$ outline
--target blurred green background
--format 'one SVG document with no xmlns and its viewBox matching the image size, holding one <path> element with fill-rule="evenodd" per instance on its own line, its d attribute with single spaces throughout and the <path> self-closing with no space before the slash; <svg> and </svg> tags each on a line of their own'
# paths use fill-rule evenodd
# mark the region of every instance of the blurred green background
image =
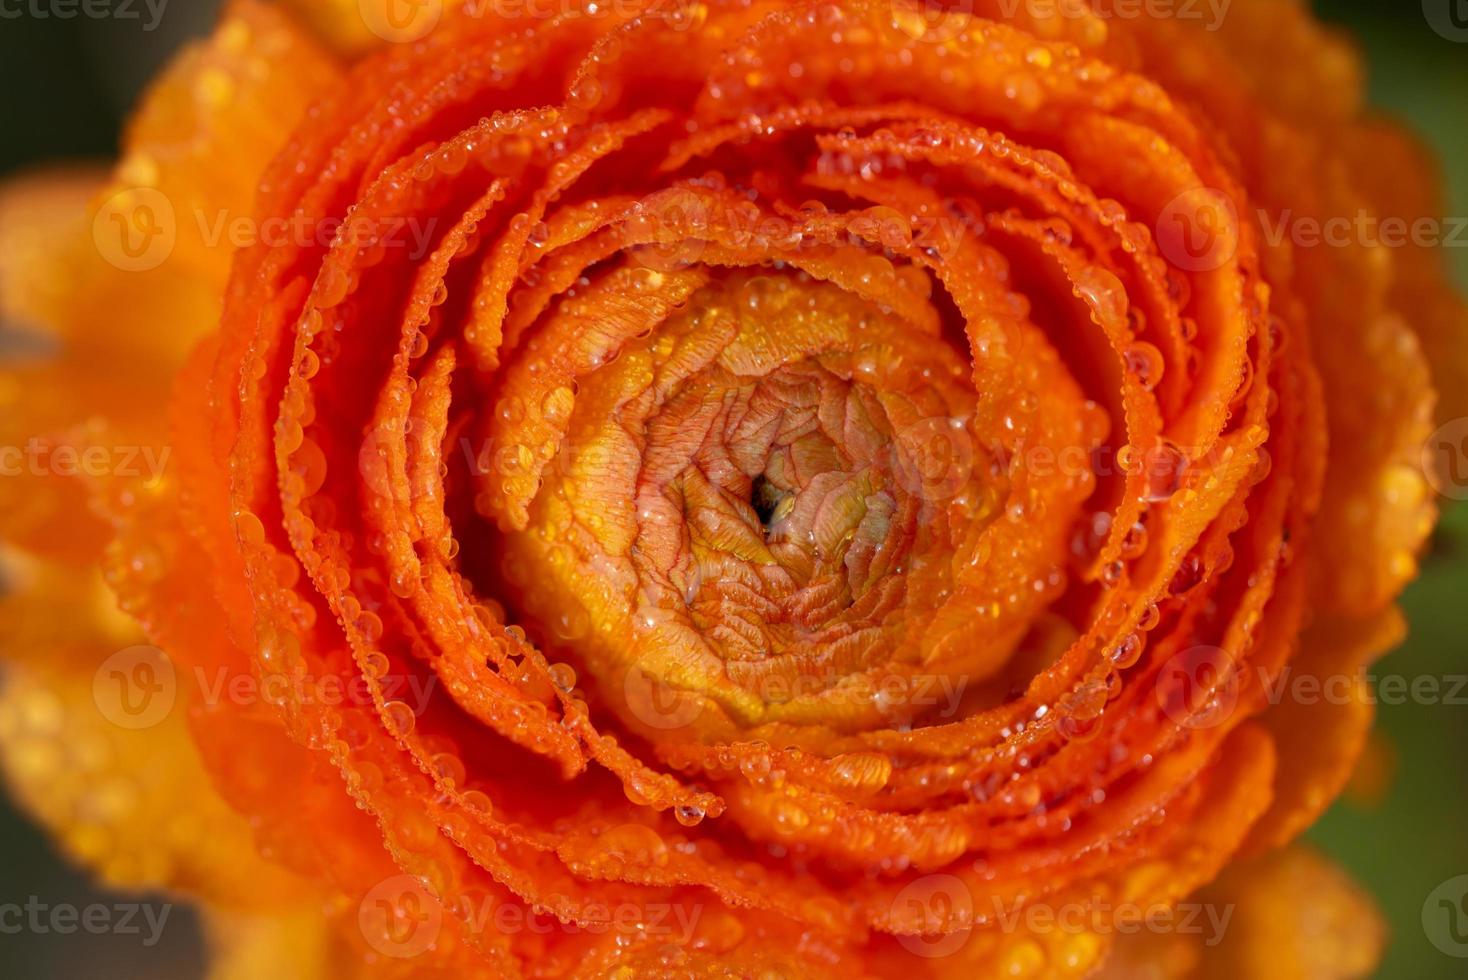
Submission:
<svg viewBox="0 0 1468 980">
<path fill-rule="evenodd" d="M 1468 976 L 1468 960 L 1448 957 L 1429 942 L 1422 926 L 1422 905 L 1435 886 L 1468 870 L 1468 709 L 1464 705 L 1381 705 L 1378 728 L 1396 759 L 1394 784 L 1379 806 L 1341 801 L 1309 835 L 1371 889 L 1390 918 L 1394 938 L 1379 976 L 1383 980 L 1448 980 Z M 208 29 L 215 0 L 174 0 L 152 32 L 136 21 L 19 17 L 0 20 L 0 175 L 52 159 L 109 157 L 116 147 L 119 127 L 140 86 L 179 43 Z M 1451 187 L 1448 214 L 1468 216 L 1468 43 L 1454 43 L 1431 29 L 1417 0 L 1316 0 L 1321 16 L 1351 27 L 1369 58 L 1373 102 L 1414 124 L 1437 148 Z M 0 934 L 0 975 L 18 979 L 101 975 L 120 980 L 198 977 L 203 973 L 203 956 L 197 921 L 184 907 L 175 907 L 158 946 L 144 949 L 138 936 Z M 1464 674 L 1468 615 L 1468 505 L 1449 512 L 1404 603 L 1413 628 L 1407 644 L 1378 663 L 1373 673 L 1438 677 Z M 52 904 L 118 901 L 63 864 L 45 837 L 0 798 L 0 903 L 23 902 L 33 894 Z M 1449 252 L 1460 281 L 1468 287 L 1468 246 Z M 25 10 L 18 0 L 5 0 L 0 11 Z M 142 900 L 161 905 L 167 896 L 142 896 Z"/>
</svg>

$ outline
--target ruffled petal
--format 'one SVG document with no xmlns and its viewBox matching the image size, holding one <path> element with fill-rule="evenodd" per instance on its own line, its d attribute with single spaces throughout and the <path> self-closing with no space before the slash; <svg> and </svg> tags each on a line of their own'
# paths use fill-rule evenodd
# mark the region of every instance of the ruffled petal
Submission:
<svg viewBox="0 0 1468 980">
<path fill-rule="evenodd" d="M 1284 952 L 1281 975 L 1349 977 L 1368 969 L 1381 944 L 1366 902 L 1313 855 L 1273 850 L 1300 832 L 1346 784 L 1371 718 L 1360 669 L 1401 634 L 1394 603 L 1436 514 L 1416 458 L 1434 419 L 1429 360 L 1460 349 L 1462 307 L 1422 255 L 1294 247 L 1269 232 L 1281 213 L 1318 217 L 1367 206 L 1430 213 L 1428 178 L 1392 187 L 1371 153 L 1418 168 L 1411 145 L 1361 117 L 1356 61 L 1297 4 L 1240 3 L 1223 30 L 982 4 L 942 15 L 874 1 L 586 5 L 514 22 L 459 3 L 240 3 L 158 83 L 133 126 L 124 163 L 90 212 L 73 183 L 6 206 L 21 230 L 0 240 L 36 283 L 5 303 L 59 345 L 0 394 L 43 389 L 16 424 L 51 447 L 166 443 L 177 455 L 166 471 L 29 484 L 55 506 L 5 519 L 7 536 L 36 555 L 18 610 L 86 608 L 102 591 L 65 585 L 65 568 L 99 565 L 108 590 L 155 644 L 92 684 L 174 681 L 198 753 L 180 754 L 181 717 L 129 735 L 171 763 L 113 826 L 166 879 L 215 897 L 234 892 L 218 855 L 256 847 L 276 863 L 283 912 L 213 919 L 224 973 L 450 976 L 917 976 L 1258 973 L 1279 932 L 1307 925 L 1353 942 Z M 81 624 L 30 637 L 5 718 L 23 746 L 9 765 L 38 812 L 62 824 L 84 794 L 67 780 L 55 800 L 34 787 L 64 742 L 95 734 L 76 683 L 106 649 Z M 1250 908 L 1223 945 L 1118 938 L 1117 907 L 1168 910 L 1197 893 Z M 173 809 L 174 782 L 205 774 L 217 791 L 193 801 L 225 827 L 193 856 L 145 845 L 129 818 Z M 1086 925 L 1072 932 L 1005 926 L 1007 914 L 1075 909 Z M 1324 706 L 1278 696 L 1298 678 L 1346 685 Z M 1324 927 L 1295 914 L 1316 888 Z"/>
</svg>

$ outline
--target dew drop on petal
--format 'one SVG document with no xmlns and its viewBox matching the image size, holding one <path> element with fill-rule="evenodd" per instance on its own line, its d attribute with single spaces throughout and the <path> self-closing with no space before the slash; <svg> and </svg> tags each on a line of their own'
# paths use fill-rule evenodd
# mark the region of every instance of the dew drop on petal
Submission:
<svg viewBox="0 0 1468 980">
<path fill-rule="evenodd" d="M 412 732 L 416 722 L 416 716 L 412 708 L 404 701 L 390 701 L 384 705 L 382 711 L 385 722 L 392 733 L 398 736 L 405 736 Z"/>
</svg>

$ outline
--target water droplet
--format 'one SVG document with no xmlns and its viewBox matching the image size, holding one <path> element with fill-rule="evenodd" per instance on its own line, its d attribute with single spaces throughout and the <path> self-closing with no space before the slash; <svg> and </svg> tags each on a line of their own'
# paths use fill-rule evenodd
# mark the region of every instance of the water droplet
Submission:
<svg viewBox="0 0 1468 980">
<path fill-rule="evenodd" d="M 1145 484 L 1142 498 L 1150 502 L 1166 501 L 1179 489 L 1189 461 L 1180 448 L 1164 439 L 1145 453 Z"/>
<path fill-rule="evenodd" d="M 412 708 L 406 703 L 402 701 L 390 701 L 385 704 L 382 710 L 384 720 L 390 732 L 400 737 L 408 735 L 412 732 L 416 722 L 416 716 Z"/>
<path fill-rule="evenodd" d="M 1128 347 L 1124 355 L 1124 362 L 1127 372 L 1132 375 L 1143 388 L 1150 391 L 1155 388 L 1160 381 L 1164 371 L 1164 361 L 1161 352 L 1153 345 L 1144 341 L 1139 341 Z"/>
<path fill-rule="evenodd" d="M 1100 325 L 1107 328 L 1119 329 L 1124 326 L 1128 302 L 1124 286 L 1114 273 L 1099 266 L 1092 265 L 1083 270 L 1076 276 L 1074 287 L 1077 294 L 1091 307 L 1093 314 Z"/>
<path fill-rule="evenodd" d="M 555 663 L 550 665 L 548 669 L 552 681 L 561 692 L 569 693 L 576 687 L 577 675 L 575 669 L 567 663 Z"/>
<path fill-rule="evenodd" d="M 297 376 L 304 380 L 310 380 L 316 376 L 320 368 L 320 358 L 311 348 L 304 348 L 300 353 L 296 366 Z"/>
<path fill-rule="evenodd" d="M 1113 665 L 1120 669 L 1126 669 L 1136 664 L 1140 658 L 1143 648 L 1142 639 L 1135 633 L 1129 633 L 1121 639 L 1111 652 L 1110 659 Z"/>
</svg>

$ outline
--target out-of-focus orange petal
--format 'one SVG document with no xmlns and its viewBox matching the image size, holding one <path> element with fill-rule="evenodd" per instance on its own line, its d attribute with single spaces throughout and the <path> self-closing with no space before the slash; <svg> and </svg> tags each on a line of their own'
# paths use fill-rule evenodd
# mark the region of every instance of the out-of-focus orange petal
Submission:
<svg viewBox="0 0 1468 980">
<path fill-rule="evenodd" d="M 1460 306 L 1434 281 L 1365 246 L 1310 251 L 1274 240 L 1260 214 L 1326 215 L 1364 203 L 1426 211 L 1431 197 L 1360 182 L 1324 161 L 1402 144 L 1361 124 L 1357 63 L 1298 6 L 1246 2 L 1217 36 L 1184 23 L 978 6 L 979 17 L 866 0 L 570 7 L 524 21 L 438 0 L 272 6 L 245 0 L 156 87 L 133 129 L 117 189 L 94 213 L 91 264 L 49 270 L 85 283 L 50 326 L 72 349 L 94 335 L 175 381 L 166 430 L 177 464 L 156 480 L 104 477 L 21 528 L 28 549 L 83 501 L 96 518 L 57 559 L 98 563 L 119 604 L 182 671 L 201 768 L 271 857 L 327 900 L 320 933 L 303 917 L 220 925 L 223 934 L 260 937 L 247 971 L 297 956 L 354 975 L 598 975 L 1083 976 L 1109 954 L 1118 903 L 1170 909 L 1217 877 L 1239 853 L 1287 842 L 1342 787 L 1370 717 L 1357 670 L 1396 635 L 1393 603 L 1434 515 L 1414 457 L 1432 414 L 1425 350 L 1448 351 Z M 74 352 L 28 379 L 94 393 L 83 407 L 43 401 L 28 424 L 69 433 L 83 417 L 142 440 L 165 432 L 160 401 L 97 384 L 97 365 Z M 144 342 L 106 324 L 98 307 L 142 289 L 204 314 Z M 1069 906 L 1098 917 L 1074 934 L 1004 927 L 999 910 Z M 1117 943 L 1110 971 L 1147 957 L 1163 977 L 1195 969 L 1187 943 Z M 1343 704 L 1280 704 L 1276 682 L 1291 676 L 1348 676 Z M 1330 874 L 1289 854 L 1262 872 L 1283 895 Z M 1300 975 L 1347 975 L 1377 952 L 1368 942 L 1333 963 L 1299 958 Z M 33 579 L 57 607 L 95 601 L 96 588 L 62 589 L 44 564 Z M 204 232 L 239 212 L 258 238 L 220 249 Z M 499 908 L 529 917 L 523 930 L 486 928 Z M 219 696 L 232 685 L 270 684 L 273 696 Z M 1345 899 L 1329 906 L 1339 926 L 1362 917 Z M 1254 962 L 1246 935 L 1219 962 Z M 1200 225 L 1217 233 L 1203 256 L 1190 251 Z M 1215 886 L 1259 902 L 1248 879 Z M 664 922 L 709 913 L 672 935 Z"/>
<path fill-rule="evenodd" d="M 51 669 L 37 663 L 9 669 L 0 699 L 0 737 L 6 775 L 25 807 L 54 834 L 68 857 L 97 871 L 104 881 L 118 887 L 165 887 L 184 891 L 227 906 L 262 909 L 303 896 L 301 883 L 256 855 L 247 823 L 211 790 L 183 721 L 187 705 L 178 700 L 177 680 L 160 651 L 140 644 L 115 650 L 94 644 L 89 647 L 95 671 Z"/>
<path fill-rule="evenodd" d="M 1314 822 L 1344 788 L 1363 749 L 1374 713 L 1375 694 L 1364 674 L 1371 661 L 1402 639 L 1406 626 L 1397 608 L 1389 607 L 1369 621 L 1322 617 L 1300 636 L 1301 652 L 1278 675 L 1266 680 L 1272 705 L 1261 718 L 1276 740 L 1281 761 L 1272 809 L 1254 830 L 1250 843 L 1254 849 L 1268 849 L 1286 844 Z"/>
<path fill-rule="evenodd" d="M 89 170 L 62 176 L 23 176 L 0 187 L 0 308 L 6 321 L 2 344 L 8 360 L 0 378 L 0 524 L 8 541 L 46 555 L 84 563 L 96 557 L 106 533 L 90 502 L 120 475 L 154 480 L 166 467 L 170 453 L 161 424 L 164 413 L 154 394 L 168 385 L 179 340 L 171 325 L 201 322 L 217 315 L 218 302 L 199 282 L 168 269 L 131 274 L 108 262 L 94 240 L 89 203 L 103 183 L 102 175 Z"/>
<path fill-rule="evenodd" d="M 1118 939 L 1110 956 L 1101 970 L 1093 976 L 1093 980 L 1186 980 L 1196 975 L 1198 965 L 1204 954 L 1201 943 L 1192 935 L 1184 935 L 1170 928 L 1155 930 L 1147 929 Z"/>
<path fill-rule="evenodd" d="M 1261 976 L 1291 980 L 1358 980 L 1371 974 L 1387 941 L 1385 924 L 1370 897 L 1338 867 L 1311 848 L 1297 845 L 1232 867 L 1214 883 L 1190 897 L 1172 918 L 1151 921 L 1146 927 L 1118 937 L 1107 963 L 1093 980 L 1201 980 Z"/>
<path fill-rule="evenodd" d="M 29 805 L 59 832 L 68 851 L 115 883 L 182 888 L 225 905 L 259 906 L 304 893 L 302 883 L 259 857 L 247 824 L 210 789 L 183 720 L 199 686 L 186 661 L 173 662 L 124 626 L 93 578 L 118 509 L 163 492 L 173 448 L 157 391 L 168 386 L 186 348 L 218 318 L 218 293 L 241 227 L 249 226 L 256 175 L 312 94 L 331 79 L 322 55 L 274 7 L 246 2 L 235 5 L 213 39 L 190 50 L 152 91 L 129 131 L 129 154 L 110 179 L 92 172 L 12 180 L 0 195 L 3 307 L 8 326 L 24 330 L 23 362 L 0 377 L 6 473 L 0 483 L 7 540 L 47 559 L 18 559 L 4 607 L 12 654 L 21 661 L 7 689 L 9 768 Z M 146 673 L 170 708 L 146 725 L 130 725 L 128 682 Z M 150 547 L 125 559 L 136 574 L 155 574 L 164 558 Z"/>
<path fill-rule="evenodd" d="M 287 977 L 293 980 L 322 980 L 350 976 L 348 963 L 332 962 L 332 935 L 323 922 L 320 909 L 312 904 L 294 908 L 280 906 L 258 913 L 212 911 L 206 914 L 205 923 L 211 956 L 207 976 L 209 980 L 254 980 L 267 976 Z"/>
<path fill-rule="evenodd" d="M 395 0 L 289 0 L 287 6 L 328 44 L 344 58 L 356 57 L 387 43 L 402 43 L 413 40 L 437 26 L 445 5 L 438 0 L 417 4 Z"/>
<path fill-rule="evenodd" d="M 1314 20 L 1306 4 L 1250 1 L 1233 5 L 1215 33 L 1218 44 L 1204 43 L 1176 20 L 1143 18 L 1115 25 L 1136 45 L 1139 58 L 1172 89 L 1199 101 L 1239 154 L 1258 212 L 1243 217 L 1259 223 L 1269 244 L 1263 259 L 1275 282 L 1279 316 L 1300 317 L 1314 335 L 1314 357 L 1330 408 L 1330 464 L 1312 559 L 1320 564 L 1316 602 L 1345 616 L 1360 616 L 1390 602 L 1416 571 L 1416 557 L 1436 517 L 1420 454 L 1434 420 L 1461 416 L 1464 306 L 1452 293 L 1441 248 L 1410 242 L 1398 248 L 1362 227 L 1361 216 L 1411 224 L 1425 219 L 1446 238 L 1434 171 L 1420 148 L 1388 122 L 1364 117 L 1365 83 L 1359 59 L 1344 37 Z M 1328 221 L 1351 222 L 1356 231 L 1328 242 L 1300 233 Z M 1432 373 L 1451 403 L 1437 407 Z"/>
<path fill-rule="evenodd" d="M 102 167 L 78 167 L 14 177 L 0 191 L 0 306 L 7 330 L 44 333 L 54 329 L 67 316 L 63 307 L 78 285 L 55 273 L 56 254 L 72 248 L 85 232 L 84 220 L 87 205 L 107 176 Z"/>
<path fill-rule="evenodd" d="M 256 0 L 231 0 L 211 37 L 186 47 L 149 89 L 127 128 L 123 155 L 105 192 L 108 199 L 101 212 L 112 224 L 97 228 L 98 246 L 122 265 L 155 264 L 200 275 L 216 297 L 223 285 L 235 250 L 261 241 L 280 246 L 299 238 L 330 235 L 320 228 L 256 221 L 254 208 L 259 176 L 311 105 L 340 79 L 334 59 L 290 16 L 277 5 Z M 191 341 L 213 324 L 206 320 L 184 338 Z M 118 216 L 133 224 L 124 243 Z"/>
<path fill-rule="evenodd" d="M 1219 945 L 1204 952 L 1199 977 L 1209 980 L 1247 976 L 1266 976 L 1283 980 L 1357 980 L 1371 975 L 1387 942 L 1386 926 L 1372 898 L 1338 866 L 1303 844 L 1235 866 L 1197 896 L 1198 901 L 1219 908 L 1232 908 L 1232 917 Z"/>
</svg>

